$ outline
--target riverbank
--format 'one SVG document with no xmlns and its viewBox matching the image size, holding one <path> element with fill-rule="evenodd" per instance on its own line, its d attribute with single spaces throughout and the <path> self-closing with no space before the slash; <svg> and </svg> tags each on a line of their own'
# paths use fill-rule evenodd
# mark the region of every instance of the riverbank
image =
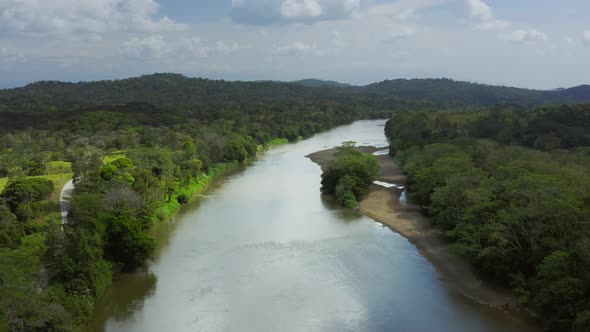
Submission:
<svg viewBox="0 0 590 332">
<path fill-rule="evenodd" d="M 409 204 L 401 205 L 400 196 L 404 190 L 396 187 L 388 188 L 374 184 L 370 188 L 369 194 L 360 203 L 360 211 L 370 217 L 395 231 L 412 242 L 440 273 L 443 280 L 448 286 L 456 290 L 466 297 L 481 304 L 487 305 L 505 311 L 517 310 L 516 300 L 509 290 L 497 288 L 477 278 L 469 264 L 451 251 L 450 246 L 442 237 L 439 230 L 432 226 L 431 221 L 421 213 L 419 206 Z M 380 164 L 380 171 L 377 180 L 383 182 L 394 183 L 399 186 L 405 186 L 406 177 L 400 168 L 388 154 L 376 156 Z M 332 157 L 335 148 L 316 152 L 306 156 L 323 168 Z M 364 153 L 373 153 L 384 148 L 369 147 L 365 146 L 357 148 Z"/>
<path fill-rule="evenodd" d="M 218 163 L 211 167 L 208 172 L 204 173 L 172 194 L 169 200 L 161 204 L 152 217 L 152 221 L 156 223 L 164 221 L 169 221 L 179 211 L 183 204 L 193 201 L 195 197 L 203 193 L 208 187 L 210 183 L 221 176 L 237 169 L 239 166 L 247 164 L 247 162 L 241 163 L 237 161 L 226 162 Z M 290 143 L 286 138 L 274 138 L 265 145 L 259 145 L 257 148 L 257 156 L 272 147 Z M 181 204 L 178 199 L 179 195 L 187 199 L 186 203 Z"/>
<path fill-rule="evenodd" d="M 184 186 L 173 193 L 168 201 L 163 202 L 156 210 L 152 218 L 152 222 L 157 222 L 168 221 L 175 215 L 182 205 L 177 197 L 182 196 L 187 199 L 186 203 L 194 200 L 195 196 L 204 192 L 212 181 L 220 176 L 238 168 L 241 164 L 236 161 L 219 163 L 211 167 L 208 172 L 202 174 L 197 178 L 193 180 L 187 185 Z"/>
</svg>

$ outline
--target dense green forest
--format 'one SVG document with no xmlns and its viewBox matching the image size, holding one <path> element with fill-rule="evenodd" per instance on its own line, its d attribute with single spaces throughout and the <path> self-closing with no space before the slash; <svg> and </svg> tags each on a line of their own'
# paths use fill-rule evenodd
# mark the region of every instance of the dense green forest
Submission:
<svg viewBox="0 0 590 332">
<path fill-rule="evenodd" d="M 322 175 L 321 188 L 321 193 L 334 195 L 341 206 L 348 208 L 357 208 L 360 200 L 368 193 L 368 189 L 378 175 L 379 165 L 376 157 L 369 153 L 363 153 L 355 149 L 355 142 L 344 142 L 341 146 L 337 148 L 332 159 L 328 162 Z"/>
<path fill-rule="evenodd" d="M 141 268 L 153 255 L 155 243 L 150 231 L 154 224 L 170 217 L 216 176 L 228 171 L 256 156 L 264 146 L 298 140 L 357 119 L 384 116 L 389 113 L 379 110 L 373 111 L 328 100 L 300 100 L 295 91 L 285 99 L 268 100 L 246 91 L 238 92 L 226 91 L 220 99 L 190 103 L 190 92 L 180 92 L 166 101 L 149 103 L 150 98 L 121 105 L 126 93 L 165 96 L 168 90 L 145 91 L 110 89 L 111 98 L 91 97 L 85 87 L 71 94 L 80 100 L 80 105 L 68 104 L 72 99 L 53 104 L 46 102 L 59 99 L 59 93 L 38 93 L 13 103 L 4 114 L 0 136 L 0 273 L 0 331 L 55 331 L 83 329 L 92 311 L 94 302 L 110 285 L 114 273 Z M 58 195 L 65 182 L 74 177 L 75 191 L 71 199 L 67 223 L 62 224 Z M 154 85 L 160 84 L 162 77 L 156 77 Z M 176 97 L 178 104 L 171 104 Z"/>
<path fill-rule="evenodd" d="M 587 141 L 588 116 L 583 107 L 566 107 L 530 112 L 530 106 L 590 100 L 586 87 L 549 92 L 487 86 L 448 80 L 408 80 L 388 81 L 364 87 L 349 87 L 331 84 L 313 87 L 281 82 L 232 82 L 190 78 L 174 74 L 157 74 L 122 80 L 79 83 L 39 82 L 18 89 L 0 90 L 0 331 L 64 331 L 84 329 L 95 301 L 108 288 L 115 273 L 141 268 L 152 257 L 155 245 L 150 230 L 154 224 L 167 219 L 217 176 L 255 157 L 264 146 L 298 140 L 339 125 L 366 118 L 387 118 L 395 111 L 465 108 L 465 113 L 399 113 L 387 128 L 400 160 L 408 172 L 417 197 L 429 210 L 445 226 L 460 252 L 472 258 L 483 273 L 493 273 L 491 266 L 500 266 L 493 278 L 515 285 L 523 301 L 550 317 L 549 324 L 554 327 L 585 326 L 590 318 L 584 298 L 588 293 L 587 231 L 579 220 L 588 220 L 587 205 Z M 325 177 L 324 192 L 335 192 L 343 205 L 353 206 L 364 193 L 373 170 L 373 161 L 343 146 L 339 160 L 344 172 Z M 433 205 L 436 197 L 460 199 L 463 181 L 454 185 L 460 196 L 435 194 L 458 169 L 473 171 L 473 182 L 487 185 L 472 199 L 483 204 L 466 216 L 462 215 L 468 203 L 457 201 L 459 211 L 448 212 L 445 205 Z M 468 223 L 489 217 L 492 228 L 508 222 L 515 227 L 505 231 L 518 238 L 517 248 L 499 237 L 503 233 Z M 65 224 L 60 213 L 60 190 L 73 177 L 76 185 Z M 523 108 L 505 105 L 486 113 L 472 110 L 508 101 L 523 104 Z M 556 263 L 561 274 L 549 273 Z M 539 204 L 552 198 L 555 205 Z"/>
<path fill-rule="evenodd" d="M 359 92 L 372 94 L 380 96 L 396 97 L 417 102 L 426 102 L 437 108 L 490 107 L 500 104 L 543 105 L 555 105 L 567 103 L 579 103 L 590 102 L 590 85 L 583 85 L 566 89 L 548 90 L 537 90 L 500 86 L 495 86 L 450 80 L 450 79 L 399 79 L 395 80 L 388 80 L 356 88 Z"/>
<path fill-rule="evenodd" d="M 444 232 L 458 254 L 468 259 L 482 276 L 514 289 L 520 303 L 534 311 L 550 331 L 590 331 L 590 164 L 590 105 L 538 109 L 534 111 L 527 111 L 517 107 L 497 107 L 487 112 L 402 112 L 395 114 L 387 124 L 385 131 L 391 143 L 390 150 L 407 174 L 411 196 Z"/>
<path fill-rule="evenodd" d="M 177 74 L 153 74 L 130 79 L 73 83 L 50 81 L 36 82 L 20 88 L 0 90 L 0 123 L 5 128 L 10 128 L 6 121 L 13 125 L 23 112 L 29 113 L 20 126 L 26 128 L 30 121 L 42 123 L 45 116 L 50 116 L 50 120 L 64 116 L 70 111 L 91 110 L 98 106 L 120 106 L 132 103 L 145 103 L 164 110 L 175 112 L 181 111 L 208 113 L 219 110 L 220 105 L 241 113 L 282 103 L 305 105 L 310 103 L 329 102 L 345 105 L 357 111 L 378 110 L 386 111 L 428 109 L 447 109 L 469 107 L 491 107 L 497 104 L 548 105 L 590 102 L 590 86 L 584 85 L 567 89 L 546 91 L 487 85 L 443 79 L 390 80 L 363 86 L 348 86 L 336 82 L 313 80 L 304 80 L 290 83 L 270 81 L 249 82 L 214 80 L 187 77 Z"/>
<path fill-rule="evenodd" d="M 291 83 L 309 87 L 324 87 L 328 86 L 335 87 L 351 87 L 352 85 L 335 81 L 328 80 L 312 79 L 301 79 L 303 80 L 292 81 Z"/>
</svg>

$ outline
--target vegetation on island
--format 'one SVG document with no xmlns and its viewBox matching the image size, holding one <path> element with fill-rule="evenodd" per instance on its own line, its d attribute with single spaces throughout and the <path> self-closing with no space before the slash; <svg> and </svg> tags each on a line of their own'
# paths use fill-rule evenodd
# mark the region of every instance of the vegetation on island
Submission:
<svg viewBox="0 0 590 332">
<path fill-rule="evenodd" d="M 539 109 L 530 112 L 516 107 L 498 107 L 486 112 L 403 112 L 395 114 L 387 124 L 385 131 L 391 143 L 390 151 L 408 175 L 409 192 L 453 244 L 454 251 L 468 259 L 483 277 L 510 287 L 514 290 L 520 303 L 535 312 L 549 331 L 590 331 L 590 132 L 590 105 Z"/>
<path fill-rule="evenodd" d="M 355 142 L 350 141 L 344 143 L 339 147 L 335 151 L 332 159 L 328 162 L 322 175 L 321 186 L 321 193 L 334 195 L 341 206 L 348 208 L 357 208 L 360 200 L 368 193 L 368 189 L 378 175 L 379 165 L 375 156 L 369 153 L 362 153 L 355 148 Z"/>
</svg>

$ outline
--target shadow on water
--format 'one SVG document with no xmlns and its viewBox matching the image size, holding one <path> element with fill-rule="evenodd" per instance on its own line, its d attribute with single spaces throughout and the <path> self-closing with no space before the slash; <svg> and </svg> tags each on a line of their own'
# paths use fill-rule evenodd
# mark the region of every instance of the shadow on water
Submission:
<svg viewBox="0 0 590 332">
<path fill-rule="evenodd" d="M 342 208 L 336 201 L 335 197 L 328 195 L 320 194 L 320 196 L 323 207 L 331 211 L 337 216 L 339 221 L 346 223 L 357 222 L 363 218 L 362 214 L 356 211 L 349 209 Z"/>
<path fill-rule="evenodd" d="M 132 273 L 124 273 L 117 276 L 113 283 L 113 287 L 109 288 L 105 295 L 97 301 L 96 309 L 94 313 L 94 318 L 92 325 L 94 331 L 104 331 L 106 327 L 104 324 L 107 317 L 116 320 L 124 320 L 130 317 L 133 313 L 142 308 L 145 299 L 154 293 L 157 283 L 157 277 L 152 273 L 148 271 Z"/>
<path fill-rule="evenodd" d="M 163 252 L 167 249 L 175 237 L 174 236 L 181 222 L 186 219 L 185 216 L 195 211 L 202 205 L 204 201 L 213 198 L 218 190 L 223 187 L 224 184 L 242 173 L 250 165 L 256 162 L 256 158 L 254 160 L 231 171 L 215 179 L 209 184 L 204 192 L 195 196 L 194 200 L 182 206 L 175 216 L 166 222 L 158 223 L 153 227 L 151 232 L 155 239 L 157 244 L 156 250 L 154 256 L 154 261 L 158 260 Z"/>
<path fill-rule="evenodd" d="M 157 276 L 147 268 L 143 270 L 127 273 L 122 273 L 115 276 L 112 285 L 96 303 L 92 321 L 90 326 L 93 331 L 105 331 L 107 328 L 106 324 L 109 319 L 116 321 L 123 321 L 132 318 L 133 314 L 141 310 L 147 298 L 154 294 L 157 284 Z M 204 201 L 215 195 L 216 191 L 235 176 L 241 173 L 248 165 L 243 165 L 212 181 L 204 192 L 196 196 L 194 200 L 184 205 L 172 219 L 155 225 L 151 232 L 155 239 L 157 244 L 154 256 L 154 262 L 157 262 L 170 245 L 178 228 L 186 215 L 199 208 Z"/>
</svg>

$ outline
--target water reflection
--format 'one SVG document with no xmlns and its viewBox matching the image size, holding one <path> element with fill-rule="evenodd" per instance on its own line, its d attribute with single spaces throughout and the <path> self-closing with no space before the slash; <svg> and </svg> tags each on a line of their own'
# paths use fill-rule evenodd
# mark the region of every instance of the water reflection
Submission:
<svg viewBox="0 0 590 332">
<path fill-rule="evenodd" d="M 354 222 L 362 220 L 363 216 L 362 214 L 356 211 L 349 209 L 342 208 L 337 202 L 334 196 L 328 195 L 324 195 L 320 195 L 322 204 L 327 210 L 331 211 L 337 218 L 337 220 L 347 223 Z"/>
<path fill-rule="evenodd" d="M 105 328 L 104 322 L 106 318 L 117 320 L 125 320 L 131 317 L 134 312 L 141 310 L 144 304 L 144 300 L 153 294 L 157 285 L 157 279 L 156 275 L 149 271 L 140 271 L 133 273 L 126 273 L 118 275 L 114 281 L 113 285 L 102 298 L 98 300 L 96 307 L 97 309 L 94 314 L 94 326 L 97 330 Z"/>
</svg>

